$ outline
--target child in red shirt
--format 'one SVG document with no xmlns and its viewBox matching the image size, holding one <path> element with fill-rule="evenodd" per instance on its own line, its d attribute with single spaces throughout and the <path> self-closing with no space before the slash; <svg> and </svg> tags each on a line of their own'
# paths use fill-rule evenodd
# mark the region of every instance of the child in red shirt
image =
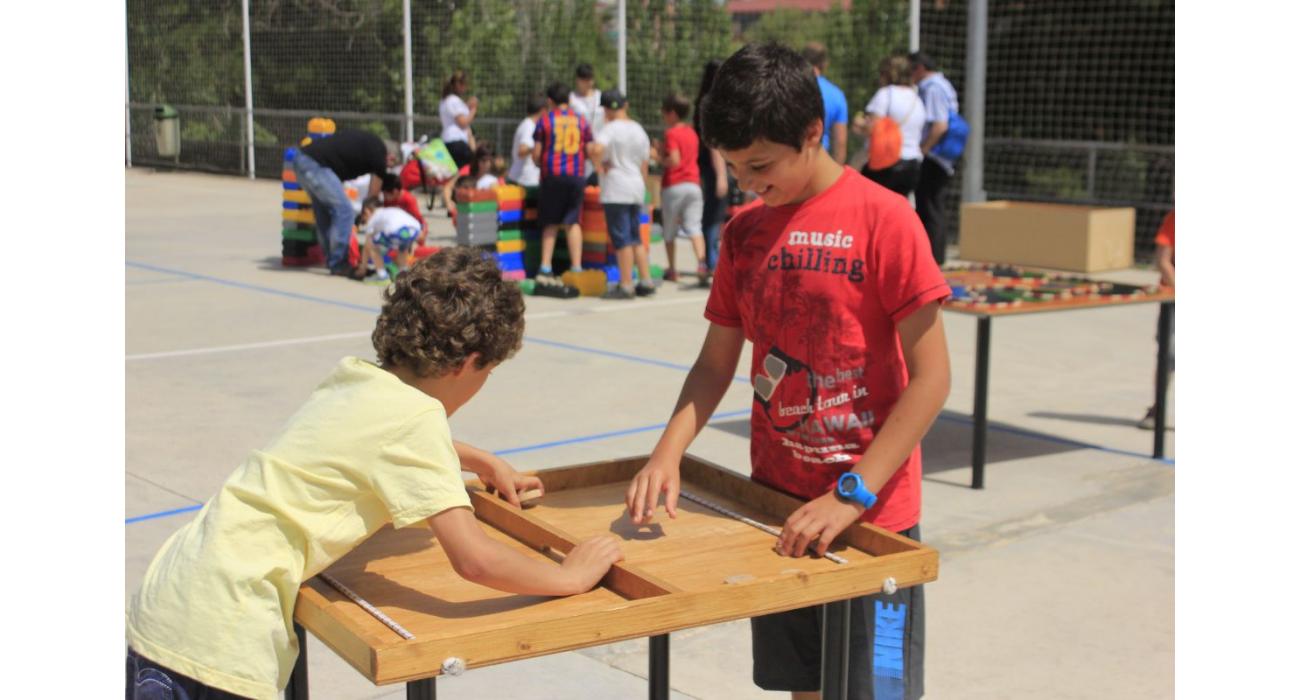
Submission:
<svg viewBox="0 0 1300 700">
<path fill-rule="evenodd" d="M 688 238 L 696 255 L 700 286 L 708 286 L 710 281 L 702 223 L 704 203 L 698 164 L 699 139 L 694 129 L 683 121 L 689 113 L 691 105 L 684 96 L 672 92 L 662 102 L 661 115 L 666 127 L 663 143 L 655 143 L 654 156 L 664 167 L 661 188 L 663 237 L 668 264 L 664 274 L 665 280 L 674 281 L 679 277 L 676 269 L 675 240 L 679 236 Z"/>
<path fill-rule="evenodd" d="M 386 206 L 395 206 L 404 210 L 419 222 L 421 229 L 415 245 L 420 246 L 425 245 L 428 232 L 428 225 L 421 213 L 418 201 L 412 193 L 403 188 L 400 177 L 392 173 L 386 173 L 383 177 L 383 181 L 381 189 L 381 205 Z"/>
<path fill-rule="evenodd" d="M 1171 209 L 1162 221 L 1155 236 L 1156 254 L 1156 263 L 1161 274 L 1160 285 L 1171 289 L 1175 288 L 1175 211 Z M 1147 410 L 1144 416 L 1138 422 L 1138 427 L 1147 430 L 1155 430 L 1155 405 L 1153 404 Z M 1173 369 L 1172 335 L 1171 333 L 1170 369 Z"/>
<path fill-rule="evenodd" d="M 698 358 L 686 380 L 671 419 L 650 458 L 626 490 L 626 504 L 633 523 L 648 524 L 663 494 L 668 515 L 675 518 L 680 485 L 680 459 L 730 386 L 746 339 L 752 342 L 751 478 L 809 501 L 786 520 L 777 543 L 781 554 L 798 557 L 814 549 L 820 556 L 844 529 L 859 519 L 918 540 L 922 473 L 919 443 L 942 408 L 950 386 L 949 360 L 939 306 L 951 293 L 930 251 L 924 227 L 905 199 L 838 163 L 822 148 L 822 101 L 813 68 L 796 52 L 780 44 L 748 45 L 724 62 L 701 109 L 705 142 L 719 150 L 744 189 L 761 198 L 738 212 L 726 226 L 712 290 L 704 314 L 711 323 Z M 849 697 L 919 698 L 923 691 L 923 596 L 920 586 L 852 600 Z M 810 692 L 820 688 L 820 623 L 816 606 L 752 619 L 755 682 L 764 689 Z"/>
</svg>

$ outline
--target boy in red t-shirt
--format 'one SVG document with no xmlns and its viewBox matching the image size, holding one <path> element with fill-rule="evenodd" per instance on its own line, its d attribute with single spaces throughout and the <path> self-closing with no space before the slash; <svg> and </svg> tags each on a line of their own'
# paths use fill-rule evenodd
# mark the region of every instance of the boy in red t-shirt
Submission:
<svg viewBox="0 0 1300 700">
<path fill-rule="evenodd" d="M 405 211 L 418 221 L 420 225 L 420 233 L 416 242 L 416 246 L 424 246 L 427 238 L 428 230 L 428 225 L 421 213 L 419 203 L 412 193 L 403 188 L 400 177 L 392 173 L 385 173 L 381 188 L 381 202 L 383 206 L 393 206 L 398 207 Z"/>
<path fill-rule="evenodd" d="M 919 443 L 944 404 L 950 384 L 949 360 L 939 306 L 951 293 L 932 256 L 924 228 L 906 200 L 835 161 L 822 147 L 822 101 L 813 69 L 797 52 L 778 44 L 748 45 L 724 62 L 702 107 L 704 141 L 721 152 L 742 187 L 762 199 L 743 208 L 727 223 L 713 286 L 704 314 L 711 323 L 699 355 L 686 380 L 671 419 L 650 458 L 626 490 L 626 504 L 633 523 L 650 523 L 662 494 L 669 517 L 675 517 L 680 485 L 680 459 L 730 386 L 746 339 L 752 342 L 751 478 L 809 501 L 787 518 L 777 543 L 781 555 L 800 556 L 813 549 L 820 556 L 844 529 L 859 519 L 918 540 L 922 475 Z M 923 596 L 920 586 L 852 600 L 849 697 L 919 698 L 923 692 Z M 817 606 L 753 619 L 754 682 L 764 689 L 815 693 L 820 687 L 820 625 Z"/>
<path fill-rule="evenodd" d="M 654 144 L 653 157 L 664 166 L 661 188 L 663 239 L 668 262 L 664 275 L 665 280 L 676 281 L 678 277 L 675 262 L 675 239 L 680 236 L 689 238 L 696 257 L 700 286 L 708 287 L 710 281 L 702 223 L 703 213 L 703 200 L 698 163 L 699 139 L 694 129 L 683 121 L 689 113 L 691 105 L 683 95 L 672 93 L 665 97 L 661 105 L 661 114 L 666 128 L 663 142 Z"/>
<path fill-rule="evenodd" d="M 1175 286 L 1175 211 L 1171 209 L 1162 221 L 1155 236 L 1156 254 L 1156 263 L 1161 275 L 1160 284 L 1172 290 Z M 1147 410 L 1143 418 L 1138 421 L 1138 427 L 1147 430 L 1155 430 L 1155 405 L 1153 404 Z M 1171 333 L 1170 366 L 1172 372 L 1173 366 L 1172 335 Z"/>
</svg>

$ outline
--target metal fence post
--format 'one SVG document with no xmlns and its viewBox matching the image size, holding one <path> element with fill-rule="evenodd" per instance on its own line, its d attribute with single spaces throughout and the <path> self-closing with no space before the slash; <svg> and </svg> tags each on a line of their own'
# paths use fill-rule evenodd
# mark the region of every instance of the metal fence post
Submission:
<svg viewBox="0 0 1300 700">
<path fill-rule="evenodd" d="M 988 0 L 970 0 L 968 7 L 967 42 L 965 85 L 966 94 L 961 111 L 965 114 L 970 130 L 964 155 L 962 201 L 983 202 L 987 198 L 984 189 L 984 142 L 985 90 L 988 4 Z"/>
<path fill-rule="evenodd" d="M 126 98 L 125 115 L 126 159 L 126 167 L 130 168 L 132 164 L 131 126 L 130 91 L 129 34 L 129 14 L 126 10 L 126 5 L 124 2 L 125 28 L 124 52 L 125 74 L 125 94 Z"/>
<path fill-rule="evenodd" d="M 627 30 L 626 15 L 626 0 L 618 0 L 618 69 L 619 91 L 627 95 L 626 57 L 627 47 L 627 39 L 626 34 Z"/>
<path fill-rule="evenodd" d="M 255 152 L 255 136 L 253 114 L 253 97 L 251 59 L 251 35 L 249 13 L 249 0 L 242 0 L 244 80 L 245 84 L 245 126 L 248 175 L 250 179 L 255 179 L 256 175 Z"/>
<path fill-rule="evenodd" d="M 920 51 L 921 7 L 920 0 L 909 0 L 909 52 L 915 52 Z"/>
<path fill-rule="evenodd" d="M 413 79 L 411 29 L 411 9 L 410 0 L 403 0 L 403 28 L 404 48 L 405 136 L 405 141 L 414 141 L 413 98 Z"/>
</svg>

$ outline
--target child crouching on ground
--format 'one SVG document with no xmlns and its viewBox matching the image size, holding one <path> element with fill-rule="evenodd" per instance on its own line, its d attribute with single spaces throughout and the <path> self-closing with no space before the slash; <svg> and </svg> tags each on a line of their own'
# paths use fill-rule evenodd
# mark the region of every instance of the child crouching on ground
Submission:
<svg viewBox="0 0 1300 700">
<path fill-rule="evenodd" d="M 363 260 L 375 268 L 375 272 L 363 280 L 367 283 L 385 285 L 391 281 L 383 259 L 389 251 L 395 251 L 398 271 L 404 271 L 410 266 L 411 254 L 421 233 L 420 223 L 403 209 L 396 207 L 383 207 L 379 198 L 367 198 L 356 220 L 359 231 L 367 235 L 363 251 Z"/>
<path fill-rule="evenodd" d="M 265 449 L 254 451 L 192 521 L 168 538 L 150 565 L 127 613 L 127 697 L 207 697 L 275 698 L 288 682 L 299 648 L 292 624 L 298 588 L 389 522 L 400 528 L 427 522 L 458 574 L 479 584 L 522 595 L 569 595 L 589 590 L 622 555 L 613 537 L 584 541 L 560 564 L 531 559 L 490 538 L 476 522 L 461 474 L 462 469 L 473 472 L 515 506 L 520 490 L 542 488 L 539 478 L 519 475 L 500 457 L 452 440 L 447 419 L 478 393 L 493 369 L 520 349 L 525 305 L 515 284 L 502 280 L 497 264 L 470 248 L 449 248 L 416 264 L 389 288 L 372 337 L 379 364 L 351 357 L 342 359 Z"/>
</svg>

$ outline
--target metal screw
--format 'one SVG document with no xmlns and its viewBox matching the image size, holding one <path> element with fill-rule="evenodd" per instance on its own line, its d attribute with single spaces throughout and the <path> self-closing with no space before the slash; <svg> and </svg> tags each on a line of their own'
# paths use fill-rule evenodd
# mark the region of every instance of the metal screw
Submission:
<svg viewBox="0 0 1300 700">
<path fill-rule="evenodd" d="M 884 579 L 882 587 L 882 592 L 887 595 L 892 595 L 896 593 L 898 589 L 896 581 L 893 577 L 888 577 Z"/>
<path fill-rule="evenodd" d="M 464 661 L 457 657 L 449 657 L 443 661 L 441 668 L 443 674 L 454 676 L 458 676 L 464 673 L 466 666 Z"/>
</svg>

